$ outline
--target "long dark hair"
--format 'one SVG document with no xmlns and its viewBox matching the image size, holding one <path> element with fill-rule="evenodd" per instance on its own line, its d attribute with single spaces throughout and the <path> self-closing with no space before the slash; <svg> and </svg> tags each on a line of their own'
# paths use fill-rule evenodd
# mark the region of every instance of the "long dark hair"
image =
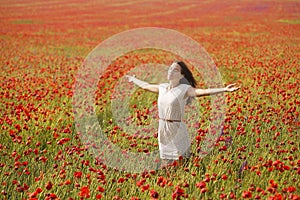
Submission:
<svg viewBox="0 0 300 200">
<path fill-rule="evenodd" d="M 197 83 L 192 73 L 187 66 L 183 61 L 175 61 L 175 63 L 177 63 L 181 68 L 181 74 L 185 75 L 183 76 L 185 77 L 180 80 L 180 84 L 188 84 L 195 88 L 197 84 Z"/>
</svg>

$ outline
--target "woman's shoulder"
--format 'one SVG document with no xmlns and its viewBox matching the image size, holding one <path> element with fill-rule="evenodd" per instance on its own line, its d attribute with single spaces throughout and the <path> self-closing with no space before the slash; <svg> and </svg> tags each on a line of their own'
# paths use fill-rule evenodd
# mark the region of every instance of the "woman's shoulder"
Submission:
<svg viewBox="0 0 300 200">
<path fill-rule="evenodd" d="M 167 83 L 161 83 L 160 82 L 159 87 L 166 88 L 167 88 L 169 84 Z"/>
<path fill-rule="evenodd" d="M 192 86 L 188 84 L 183 83 L 179 85 L 184 89 L 189 89 L 191 86 L 192 88 Z"/>
</svg>

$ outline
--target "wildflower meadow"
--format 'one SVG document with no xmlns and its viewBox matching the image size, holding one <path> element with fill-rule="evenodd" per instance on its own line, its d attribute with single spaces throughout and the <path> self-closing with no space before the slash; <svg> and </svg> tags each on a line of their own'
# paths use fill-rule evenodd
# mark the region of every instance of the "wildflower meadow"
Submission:
<svg viewBox="0 0 300 200">
<path fill-rule="evenodd" d="M 116 200 L 173 199 L 283 199 L 300 200 L 300 195 L 300 108 L 300 2 L 295 0 L 254 1 L 184 0 L 163 1 L 139 0 L 84 1 L 76 0 L 55 1 L 27 0 L 1 1 L 0 10 L 0 68 L 0 199 L 10 200 L 61 199 L 112 199 Z M 153 82 L 163 80 L 166 67 L 176 60 L 185 60 L 194 73 L 199 88 L 207 88 L 212 80 L 201 66 L 194 66 L 192 60 L 162 48 L 137 48 L 126 51 L 106 62 L 102 57 L 96 58 L 107 64 L 107 68 L 95 67 L 93 71 L 84 70 L 85 64 L 89 62 L 93 51 L 109 56 L 124 47 L 128 48 L 144 40 L 126 38 L 113 46 L 101 48 L 101 44 L 127 31 L 146 28 L 151 27 L 166 30 L 173 30 L 196 42 L 212 60 L 221 85 L 236 83 L 240 86 L 239 90 L 219 96 L 223 111 L 220 115 L 214 115 L 213 96 L 195 98 L 187 108 L 185 117 L 191 138 L 191 157 L 187 160 L 182 158 L 163 167 L 151 162 L 148 169 L 139 168 L 142 161 L 126 159 L 126 152 L 142 157 L 158 151 L 157 120 L 157 94 L 145 91 L 129 83 L 124 77 L 127 73 Z M 94 88 L 93 93 L 85 93 L 93 100 L 78 116 L 76 95 L 79 77 L 83 80 L 80 84 L 86 89 Z M 170 42 L 167 47 L 180 47 L 178 51 L 191 47 L 176 39 L 151 37 L 146 35 L 150 42 Z M 218 120 L 222 118 L 209 151 L 203 149 L 214 120 Z M 84 118 L 86 113 L 92 113 L 100 130 L 81 124 L 91 122 L 91 118 Z M 84 72 L 95 75 L 96 79 L 92 83 Z M 122 168 L 118 160 L 129 166 L 137 171 Z M 79 98 L 85 106 L 86 96 Z M 110 151 L 111 146 L 119 150 L 114 152 Z M 109 144 L 98 141 L 104 138 Z M 102 147 L 109 148 L 100 154 Z M 76 121 L 77 115 L 81 121 Z"/>
</svg>

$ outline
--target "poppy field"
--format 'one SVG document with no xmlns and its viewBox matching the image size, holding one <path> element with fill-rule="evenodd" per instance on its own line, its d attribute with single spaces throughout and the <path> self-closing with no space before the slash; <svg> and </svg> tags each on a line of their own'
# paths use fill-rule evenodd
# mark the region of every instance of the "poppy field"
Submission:
<svg viewBox="0 0 300 200">
<path fill-rule="evenodd" d="M 152 1 L 148 0 L 84 1 L 77 0 L 55 1 L 12 0 L 1 2 L 0 57 L 0 199 L 70 199 L 129 199 L 133 200 L 160 199 L 300 199 L 300 105 L 300 1 L 257 1 L 180 0 Z M 187 108 L 187 120 L 192 142 L 191 148 L 192 154 L 189 160 L 181 159 L 163 167 L 137 172 L 128 171 L 113 167 L 91 150 L 99 147 L 85 142 L 74 119 L 74 89 L 78 73 L 90 52 L 103 41 L 121 32 L 144 27 L 159 27 L 178 31 L 198 42 L 208 53 L 216 65 L 224 84 L 237 83 L 241 88 L 235 92 L 224 94 L 226 107 L 222 128 L 213 144 L 213 149 L 204 156 L 200 156 L 202 146 L 209 131 L 212 109 L 210 96 L 193 99 L 196 107 Z M 182 58 L 167 51 L 154 49 L 141 49 L 124 54 L 111 62 L 97 82 L 93 105 L 102 133 L 109 141 L 124 151 L 136 153 L 142 155 L 158 150 L 156 95 L 137 88 L 125 81 L 125 74 L 134 73 L 137 77 L 154 79 L 163 72 L 154 66 L 170 65 L 174 61 Z M 127 103 L 129 116 L 122 122 L 131 124 L 130 129 L 124 130 L 112 112 L 117 99 L 127 95 L 122 92 L 124 88 L 133 90 Z M 194 72 L 199 87 L 206 88 L 205 82 L 194 66 L 189 66 Z M 136 68 L 151 62 L 147 69 Z M 136 167 L 140 163 L 131 163 Z"/>
</svg>

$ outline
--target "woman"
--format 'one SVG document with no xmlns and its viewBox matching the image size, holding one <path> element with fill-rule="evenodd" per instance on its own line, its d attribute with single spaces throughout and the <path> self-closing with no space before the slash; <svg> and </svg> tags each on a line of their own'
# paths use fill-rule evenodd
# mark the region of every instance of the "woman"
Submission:
<svg viewBox="0 0 300 200">
<path fill-rule="evenodd" d="M 223 88 L 203 89 L 196 88 L 196 82 L 191 72 L 183 61 L 175 62 L 169 67 L 167 76 L 169 83 L 155 84 L 150 84 L 140 80 L 132 76 L 127 76 L 129 81 L 134 83 L 144 89 L 158 94 L 158 108 L 159 116 L 158 139 L 160 154 L 160 158 L 167 161 L 178 160 L 180 156 L 188 158 L 190 154 L 190 141 L 186 125 L 183 121 L 184 111 L 185 106 L 190 98 L 203 96 L 216 94 L 226 92 L 231 92 L 240 88 L 233 86 L 236 84 L 231 84 Z"/>
</svg>

